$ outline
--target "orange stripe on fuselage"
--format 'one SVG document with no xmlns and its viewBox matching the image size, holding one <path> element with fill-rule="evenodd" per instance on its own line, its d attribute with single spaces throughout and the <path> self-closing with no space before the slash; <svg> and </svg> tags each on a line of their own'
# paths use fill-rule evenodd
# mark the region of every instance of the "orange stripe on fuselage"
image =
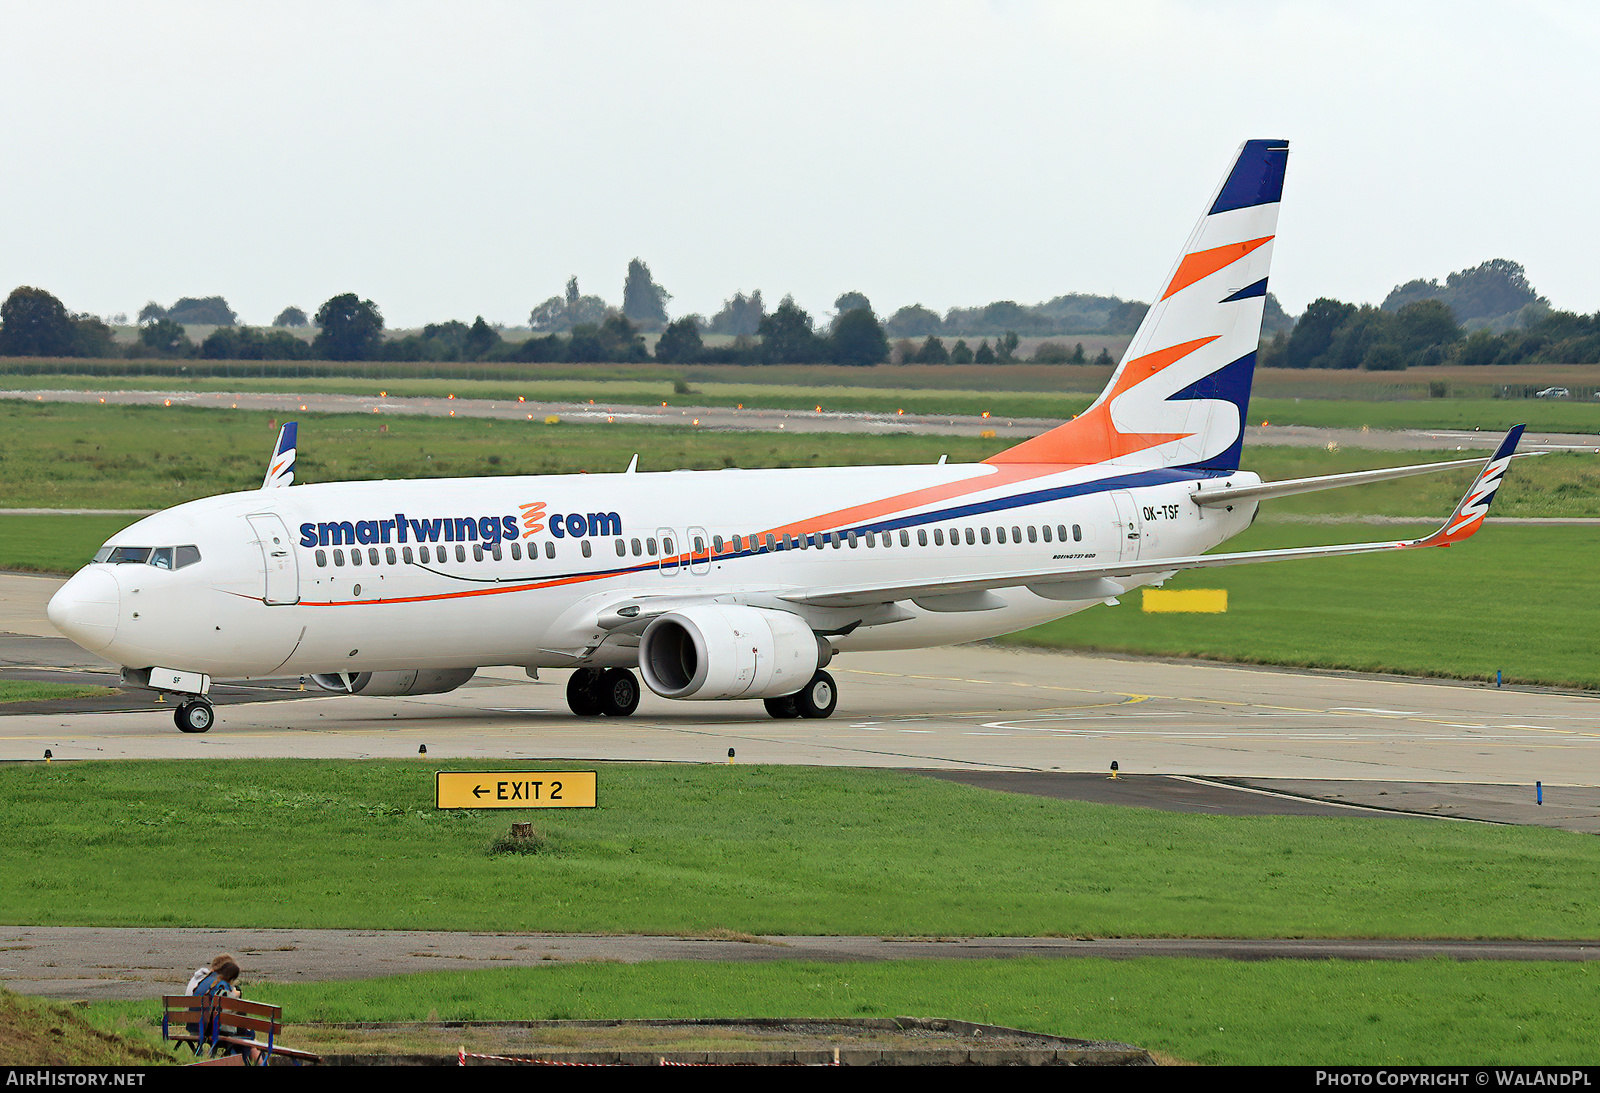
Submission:
<svg viewBox="0 0 1600 1093">
<path fill-rule="evenodd" d="M 1187 254 L 1180 264 L 1171 282 L 1160 299 L 1165 300 L 1179 291 L 1242 258 L 1272 240 L 1273 235 L 1243 242 L 1223 245 L 1219 247 Z"/>
<path fill-rule="evenodd" d="M 992 465 L 1031 464 L 1094 465 L 1188 437 L 1190 433 L 1168 434 L 1122 433 L 1111 419 L 1111 404 L 1119 395 L 1220 337 L 1210 336 L 1159 350 L 1125 363 L 1119 371 L 1115 383 L 1095 404 L 1077 418 L 998 454 L 985 461 Z"/>
</svg>

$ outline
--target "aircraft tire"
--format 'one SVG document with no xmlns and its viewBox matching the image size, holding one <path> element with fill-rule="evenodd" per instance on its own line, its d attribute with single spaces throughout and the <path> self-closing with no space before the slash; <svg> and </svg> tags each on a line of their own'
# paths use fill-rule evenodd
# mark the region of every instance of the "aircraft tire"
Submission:
<svg viewBox="0 0 1600 1093">
<path fill-rule="evenodd" d="M 599 716 L 602 712 L 602 704 L 599 685 L 601 673 L 597 669 L 582 668 L 574 670 L 568 682 L 566 696 L 569 707 L 574 714 L 581 717 Z"/>
<path fill-rule="evenodd" d="M 600 705 L 600 712 L 606 716 L 625 717 L 632 715 L 639 705 L 641 694 L 639 683 L 631 671 L 624 668 L 610 668 L 601 673 L 596 690 Z"/>
<path fill-rule="evenodd" d="M 837 688 L 834 680 L 828 672 L 818 670 L 806 687 L 791 698 L 799 716 L 812 719 L 820 719 L 830 717 L 837 705 Z"/>
<path fill-rule="evenodd" d="M 776 719 L 788 719 L 800 717 L 800 712 L 796 703 L 796 696 L 790 695 L 773 698 L 768 698 L 763 700 L 766 710 L 770 716 Z"/>
<path fill-rule="evenodd" d="M 186 733 L 203 733 L 209 730 L 214 723 L 214 710 L 208 702 L 183 702 L 174 712 L 175 723 L 180 731 Z"/>
</svg>

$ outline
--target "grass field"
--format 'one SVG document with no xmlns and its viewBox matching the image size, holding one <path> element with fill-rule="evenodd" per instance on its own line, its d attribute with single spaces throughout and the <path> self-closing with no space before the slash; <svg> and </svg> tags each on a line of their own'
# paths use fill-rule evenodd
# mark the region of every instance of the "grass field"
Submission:
<svg viewBox="0 0 1600 1093">
<path fill-rule="evenodd" d="M 1600 528 L 1489 526 L 1469 543 L 1449 549 L 1190 571 L 1169 582 L 1167 588 L 1226 588 L 1229 610 L 1223 615 L 1144 614 L 1136 591 L 1115 608 L 1098 607 L 1000 640 L 1016 644 L 1214 658 L 1259 663 L 1488 679 L 1501 669 L 1507 680 L 1600 688 L 1600 671 L 1591 637 L 1600 631 L 1600 573 L 1592 563 L 1600 554 Z M 1417 536 L 1433 529 L 1422 525 L 1352 525 L 1318 526 L 1260 524 L 1228 544 L 1242 550 Z"/>
<path fill-rule="evenodd" d="M 1009 440 L 954 437 L 731 433 L 658 426 L 579 426 L 425 418 L 303 414 L 297 473 L 299 481 L 620 471 L 639 452 L 642 470 L 930 463 L 947 454 L 952 462 L 979 461 L 1009 446 Z M 0 425 L 11 439 L 0 455 L 0 508 L 159 508 L 206 495 L 257 487 L 276 432 L 275 415 L 242 411 L 219 412 L 185 407 L 115 407 L 0 401 Z M 1498 516 L 1600 516 L 1600 460 L 1585 453 L 1562 453 L 1518 461 L 1494 510 Z M 1448 514 L 1471 475 L 1461 473 L 1309 495 L 1271 503 L 1266 511 L 1424 516 Z M 1468 457 L 1468 452 L 1399 453 L 1257 445 L 1245 449 L 1244 467 L 1272 479 Z"/>
<path fill-rule="evenodd" d="M 302 415 L 297 481 L 622 471 L 636 452 L 643 470 L 935 462 L 945 453 L 954 461 L 980 460 L 1006 446 L 1002 441 L 952 437 L 729 433 L 653 426 L 548 426 L 540 422 L 455 421 L 445 418 L 351 415 Z M 0 401 L 0 425 L 11 439 L 0 455 L 0 507 L 158 508 L 217 493 L 258 487 L 276 435 L 272 414 L 171 407 L 109 407 Z"/>
<path fill-rule="evenodd" d="M 70 698 L 102 696 L 117 693 L 115 689 L 102 686 L 9 680 L 0 680 L 0 704 Z"/>
<path fill-rule="evenodd" d="M 1593 1065 L 1593 1015 L 1600 998 L 1600 979 L 1592 965 L 1430 961 L 1399 963 L 1267 961 L 1246 963 L 1171 959 L 900 961 L 866 964 L 767 963 L 741 964 L 661 962 L 419 974 L 374 980 L 301 984 L 252 984 L 246 976 L 246 994 L 285 1007 L 286 1043 L 313 1050 L 336 1049 L 350 1040 L 336 1031 L 296 1028 L 299 1022 L 618 1019 L 693 1017 L 849 1017 L 936 1016 L 1003 1025 L 1056 1035 L 1132 1042 L 1172 1059 L 1211 1065 Z M 160 1037 L 151 1002 L 96 1003 L 87 1011 L 97 1025 Z M 452 1031 L 472 1048 L 470 1028 Z"/>
<path fill-rule="evenodd" d="M 920 935 L 1431 937 L 1600 937 L 1600 908 L 1592 898 L 1600 840 L 1556 830 L 1442 822 L 1191 815 L 1001 794 L 889 771 L 741 766 L 600 766 L 599 808 L 537 818 L 552 851 L 528 855 L 489 852 L 510 821 L 500 814 L 433 809 L 433 762 L 238 760 L 206 775 L 214 790 L 196 794 L 194 765 L 180 761 L 19 764 L 0 769 L 11 835 L 0 848 L 0 921 L 57 925 L 139 925 L 593 932 Z M 245 851 L 249 868 L 218 868 Z"/>
</svg>

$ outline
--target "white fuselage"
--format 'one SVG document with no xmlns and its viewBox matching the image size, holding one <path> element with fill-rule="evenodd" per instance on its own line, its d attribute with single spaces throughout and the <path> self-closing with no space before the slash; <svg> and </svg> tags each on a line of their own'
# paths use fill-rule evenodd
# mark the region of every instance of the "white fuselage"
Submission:
<svg viewBox="0 0 1600 1093">
<path fill-rule="evenodd" d="M 230 494 L 187 503 L 139 521 L 114 537 L 108 547 L 196 547 L 200 559 L 178 568 L 98 561 L 72 578 L 67 632 L 81 644 L 129 668 L 159 666 L 226 678 L 488 666 L 635 665 L 638 640 L 609 640 L 594 626 L 597 611 L 629 597 L 729 597 L 748 604 L 788 591 L 1198 555 L 1247 527 L 1255 505 L 1222 512 L 1191 503 L 1197 472 L 1128 467 L 935 465 L 346 482 Z M 840 651 L 936 646 L 1006 633 L 1084 609 L 1107 597 L 1065 602 L 1015 587 L 997 589 L 986 610 L 899 603 L 891 614 L 861 608 L 796 609 Z M 1163 578 L 1159 574 L 1118 579 L 1123 590 Z M 1234 471 L 1229 482 L 1254 482 L 1254 475 Z"/>
</svg>

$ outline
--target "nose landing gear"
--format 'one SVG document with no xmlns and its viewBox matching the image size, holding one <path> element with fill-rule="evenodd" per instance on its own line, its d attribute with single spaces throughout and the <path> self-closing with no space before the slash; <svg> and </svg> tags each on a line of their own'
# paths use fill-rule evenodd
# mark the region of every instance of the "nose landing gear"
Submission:
<svg viewBox="0 0 1600 1093">
<path fill-rule="evenodd" d="M 209 730 L 214 723 L 214 712 L 211 704 L 203 700 L 184 701 L 174 712 L 174 718 L 178 729 L 185 733 L 203 733 Z"/>
</svg>

